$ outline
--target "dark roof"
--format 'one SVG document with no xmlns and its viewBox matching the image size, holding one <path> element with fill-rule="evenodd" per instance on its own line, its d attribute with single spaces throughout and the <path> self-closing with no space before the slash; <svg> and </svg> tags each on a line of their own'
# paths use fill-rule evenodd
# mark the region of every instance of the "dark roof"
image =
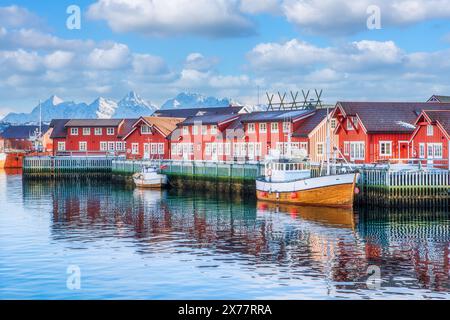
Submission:
<svg viewBox="0 0 450 320">
<path fill-rule="evenodd" d="M 64 125 L 67 127 L 115 127 L 119 125 L 123 120 L 124 119 L 71 119 Z"/>
<path fill-rule="evenodd" d="M 240 118 L 241 122 L 245 123 L 248 122 L 270 122 L 288 120 L 294 120 L 298 118 L 308 114 L 314 112 L 313 110 L 286 110 L 282 111 L 266 111 L 254 112 L 246 114 L 242 114 Z"/>
<path fill-rule="evenodd" d="M 305 119 L 299 127 L 292 135 L 294 137 L 308 137 L 308 136 L 311 132 L 313 130 L 326 118 L 327 114 L 327 109 L 317 109 L 315 113 L 311 116 Z M 329 112 L 331 113 L 331 109 Z"/>
<path fill-rule="evenodd" d="M 122 138 L 126 136 L 133 130 L 133 125 L 140 119 L 123 119 L 123 124 L 120 128 L 118 135 L 118 138 Z"/>
<path fill-rule="evenodd" d="M 28 139 L 31 137 L 36 135 L 36 134 L 39 130 L 39 126 L 35 125 L 21 125 L 19 126 L 11 126 L 5 129 L 0 135 L 2 138 L 7 139 Z M 42 125 L 42 132 L 44 133 L 48 130 L 49 126 L 47 125 Z"/>
<path fill-rule="evenodd" d="M 431 109 L 440 110 L 450 110 L 450 103 L 418 102 L 338 102 L 337 105 L 341 107 L 347 116 L 358 116 L 363 124 L 367 132 L 391 132 L 408 133 L 414 131 L 414 124 L 417 118 L 423 110 Z"/>
<path fill-rule="evenodd" d="M 187 118 L 191 117 L 204 115 L 223 114 L 236 114 L 240 112 L 243 107 L 239 106 L 228 106 L 230 107 L 204 108 L 177 109 L 157 110 L 151 115 L 153 116 L 170 117 Z"/>
<path fill-rule="evenodd" d="M 178 125 L 187 125 L 202 124 L 206 125 L 213 124 L 217 124 L 216 125 L 221 123 L 238 117 L 238 115 L 236 114 L 214 114 L 210 115 L 198 116 L 191 117 L 185 120 Z"/>
<path fill-rule="evenodd" d="M 450 137 L 450 110 L 426 110 L 424 112 L 429 119 L 433 122 L 439 122 L 439 123 Z"/>
<path fill-rule="evenodd" d="M 431 102 L 434 101 L 435 98 L 438 102 L 445 103 L 450 103 L 450 96 L 436 95 L 434 95 L 427 101 Z"/>
<path fill-rule="evenodd" d="M 68 119 L 53 119 L 50 124 L 50 128 L 52 128 L 53 129 L 51 134 L 50 137 L 51 139 L 60 138 L 64 138 L 66 137 L 66 133 L 65 124 L 70 120 Z"/>
</svg>

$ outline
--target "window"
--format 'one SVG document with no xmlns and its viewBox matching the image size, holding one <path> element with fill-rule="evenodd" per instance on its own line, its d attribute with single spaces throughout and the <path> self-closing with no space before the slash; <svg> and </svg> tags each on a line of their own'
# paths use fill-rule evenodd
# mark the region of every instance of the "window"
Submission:
<svg viewBox="0 0 450 320">
<path fill-rule="evenodd" d="M 89 128 L 83 128 L 83 135 L 86 136 L 90 135 L 91 133 L 91 129 Z"/>
<path fill-rule="evenodd" d="M 79 142 L 79 151 L 87 151 L 87 142 L 81 141 L 83 142 Z"/>
<path fill-rule="evenodd" d="M 363 142 L 350 142 L 350 159 L 353 160 L 365 160 L 365 143 Z"/>
<path fill-rule="evenodd" d="M 299 146 L 300 151 L 302 149 L 306 151 L 308 151 L 308 143 L 306 142 L 301 142 Z"/>
<path fill-rule="evenodd" d="M 347 129 L 349 130 L 353 130 L 358 129 L 358 118 L 356 116 L 352 116 L 347 118 Z"/>
<path fill-rule="evenodd" d="M 107 128 L 107 135 L 114 135 L 115 131 L 114 128 Z"/>
<path fill-rule="evenodd" d="M 108 142 L 108 151 L 114 151 L 115 149 L 115 142 Z"/>
<path fill-rule="evenodd" d="M 132 154 L 134 155 L 139 154 L 139 144 L 137 143 L 132 143 Z"/>
<path fill-rule="evenodd" d="M 193 127 L 193 135 L 198 135 L 198 127 L 199 126 L 195 125 Z"/>
<path fill-rule="evenodd" d="M 211 128 L 211 135 L 213 135 L 217 134 L 217 126 L 216 125 L 212 125 Z"/>
<path fill-rule="evenodd" d="M 207 127 L 208 126 L 204 125 L 202 127 L 202 135 L 207 135 Z"/>
<path fill-rule="evenodd" d="M 290 122 L 283 122 L 283 132 L 285 133 L 289 133 L 290 131 Z"/>
<path fill-rule="evenodd" d="M 177 145 L 176 143 L 172 143 L 171 146 L 171 154 L 173 155 L 177 154 Z"/>
<path fill-rule="evenodd" d="M 94 130 L 94 134 L 98 136 L 103 134 L 102 129 L 103 128 L 95 128 Z"/>
<path fill-rule="evenodd" d="M 141 134 L 145 135 L 152 134 L 151 127 L 152 126 L 146 125 L 142 125 L 141 128 Z"/>
<path fill-rule="evenodd" d="M 423 143 L 419 143 L 419 157 L 420 159 L 424 159 L 425 157 L 425 144 Z"/>
<path fill-rule="evenodd" d="M 442 143 L 429 143 L 427 146 L 427 150 L 428 158 L 431 159 L 442 159 L 443 152 L 443 148 Z"/>
<path fill-rule="evenodd" d="M 275 123 L 271 123 L 271 132 L 274 133 L 278 133 L 278 123 L 274 122 Z"/>
<path fill-rule="evenodd" d="M 189 130 L 188 126 L 183 126 L 183 135 L 189 135 Z"/>
<path fill-rule="evenodd" d="M 58 151 L 65 151 L 66 149 L 66 143 L 64 142 L 58 142 L 57 149 L 58 147 Z"/>
<path fill-rule="evenodd" d="M 210 143 L 206 143 L 205 150 L 205 155 L 211 155 L 211 145 Z"/>
<path fill-rule="evenodd" d="M 255 143 L 255 156 L 261 157 L 262 156 L 261 143 L 259 142 L 260 143 Z"/>
<path fill-rule="evenodd" d="M 225 146 L 225 148 L 224 152 L 226 156 L 230 156 L 231 154 L 231 144 L 229 143 L 225 143 L 224 148 Z"/>
<path fill-rule="evenodd" d="M 380 141 L 379 143 L 380 153 L 379 151 L 380 156 L 392 156 L 392 142 L 390 141 Z"/>
<path fill-rule="evenodd" d="M 255 148 L 254 143 L 248 143 L 248 154 L 249 158 L 253 159 L 253 158 L 255 154 Z"/>
<path fill-rule="evenodd" d="M 350 143 L 346 141 L 345 143 L 344 141 L 344 155 L 349 155 L 350 153 Z"/>
<path fill-rule="evenodd" d="M 433 125 L 427 125 L 427 136 L 433 136 L 434 132 L 434 130 Z"/>
<path fill-rule="evenodd" d="M 323 156 L 324 152 L 324 144 L 322 143 L 317 143 L 317 155 L 319 156 Z"/>
<path fill-rule="evenodd" d="M 71 128 L 71 135 L 78 135 L 78 128 Z"/>
<path fill-rule="evenodd" d="M 157 154 L 157 148 L 158 148 L 156 143 L 152 143 L 151 146 L 150 153 L 154 155 L 155 154 Z"/>
<path fill-rule="evenodd" d="M 255 124 L 253 123 L 249 123 L 247 126 L 247 132 L 250 133 L 255 133 Z"/>
<path fill-rule="evenodd" d="M 266 133 L 267 131 L 267 127 L 266 123 L 260 123 L 259 126 L 259 132 L 262 133 Z"/>
<path fill-rule="evenodd" d="M 107 142 L 100 142 L 100 151 L 107 151 L 108 145 L 107 147 Z"/>
<path fill-rule="evenodd" d="M 333 131 L 336 127 L 336 118 L 335 120 L 334 118 L 330 120 L 330 126 L 332 130 L 333 128 Z"/>
<path fill-rule="evenodd" d="M 125 142 L 116 142 L 116 151 L 124 151 L 125 149 Z"/>
</svg>

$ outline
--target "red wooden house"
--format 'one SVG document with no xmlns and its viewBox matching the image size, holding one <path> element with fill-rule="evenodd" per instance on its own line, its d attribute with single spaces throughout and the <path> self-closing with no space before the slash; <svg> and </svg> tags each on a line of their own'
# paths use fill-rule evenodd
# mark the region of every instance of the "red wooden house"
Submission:
<svg viewBox="0 0 450 320">
<path fill-rule="evenodd" d="M 178 129 L 171 136 L 171 158 L 175 160 L 189 160 L 226 161 L 231 155 L 231 144 L 226 138 L 230 131 L 229 127 L 234 122 L 239 119 L 239 114 L 210 114 L 191 117 L 178 124 Z"/>
<path fill-rule="evenodd" d="M 373 163 L 391 160 L 400 161 L 408 159 L 413 157 L 409 145 L 410 138 L 415 129 L 415 123 L 418 116 L 424 109 L 450 109 L 450 104 L 429 102 L 424 103 L 404 102 L 338 102 L 334 110 L 332 115 L 337 121 L 335 133 L 339 135 L 339 149 L 342 155 L 348 160 L 357 163 Z"/>
<path fill-rule="evenodd" d="M 122 138 L 127 147 L 127 159 L 170 159 L 170 143 L 169 138 L 172 132 L 177 128 L 177 124 L 185 120 L 184 118 L 166 117 L 142 117 L 133 123 L 128 133 Z"/>
<path fill-rule="evenodd" d="M 127 132 L 131 128 L 130 123 L 134 123 L 137 119 L 74 119 L 70 120 L 64 119 L 56 119 L 51 122 L 50 126 L 52 129 L 51 139 L 53 139 L 53 155 L 103 155 L 107 154 L 120 155 L 125 155 L 126 151 L 126 145 L 122 138 Z"/>
<path fill-rule="evenodd" d="M 416 128 L 410 138 L 410 143 L 413 155 L 418 159 L 423 159 L 422 164 L 435 167 L 445 168 L 449 169 L 449 152 L 450 130 L 450 110 L 423 110 L 415 122 Z"/>
</svg>

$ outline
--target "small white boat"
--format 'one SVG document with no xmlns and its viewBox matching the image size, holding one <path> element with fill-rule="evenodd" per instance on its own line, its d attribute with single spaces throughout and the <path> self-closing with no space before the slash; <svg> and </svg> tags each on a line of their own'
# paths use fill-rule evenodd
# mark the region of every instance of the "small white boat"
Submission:
<svg viewBox="0 0 450 320">
<path fill-rule="evenodd" d="M 144 167 L 141 172 L 133 175 L 133 180 L 137 187 L 144 188 L 162 188 L 166 186 L 168 180 L 166 175 L 160 173 L 160 170 L 156 167 Z"/>
</svg>

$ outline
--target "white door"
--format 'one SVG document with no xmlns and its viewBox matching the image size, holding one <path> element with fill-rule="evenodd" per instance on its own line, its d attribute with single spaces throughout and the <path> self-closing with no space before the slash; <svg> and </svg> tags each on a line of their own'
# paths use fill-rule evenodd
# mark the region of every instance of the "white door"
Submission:
<svg viewBox="0 0 450 320">
<path fill-rule="evenodd" d="M 146 143 L 145 145 L 144 143 L 144 159 L 150 159 L 150 144 Z"/>
</svg>

